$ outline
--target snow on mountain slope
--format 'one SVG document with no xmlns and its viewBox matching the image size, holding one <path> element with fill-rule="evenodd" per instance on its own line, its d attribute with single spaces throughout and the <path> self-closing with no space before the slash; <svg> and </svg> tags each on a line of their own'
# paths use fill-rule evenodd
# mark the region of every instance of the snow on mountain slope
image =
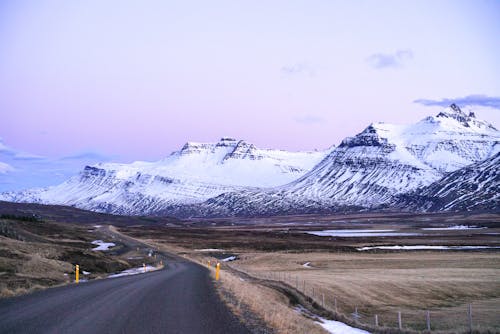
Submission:
<svg viewBox="0 0 500 334">
<path fill-rule="evenodd" d="M 289 184 L 268 190 L 224 194 L 194 208 L 184 208 L 191 216 L 197 210 L 207 215 L 242 215 L 333 211 L 359 207 L 372 208 L 392 202 L 395 196 L 426 186 L 442 178 L 446 173 L 488 158 L 500 151 L 500 133 L 491 125 L 475 118 L 474 114 L 464 114 L 457 105 L 452 105 L 436 116 L 428 117 L 412 125 L 396 125 L 381 123 L 373 124 L 354 137 L 343 140 L 341 144 L 330 152 L 317 166 L 297 180 Z M 181 215 L 183 211 L 178 208 L 173 208 Z"/>
<path fill-rule="evenodd" d="M 396 194 L 407 192 L 438 180 L 446 173 L 492 156 L 500 150 L 500 133 L 490 124 L 476 119 L 473 114 L 467 116 L 455 104 L 435 116 L 426 118 L 415 124 L 402 126 L 380 123 L 370 125 L 364 131 L 352 138 L 347 138 L 335 149 L 315 168 L 289 186 L 289 190 L 298 195 L 310 198 L 321 199 L 344 205 L 375 206 L 387 202 Z"/>
<path fill-rule="evenodd" d="M 223 137 L 218 143 L 188 143 L 179 151 L 173 153 L 168 157 L 157 162 L 136 162 L 129 164 L 106 163 L 93 166 L 86 166 L 80 174 L 57 186 L 41 189 L 1 194 L 0 199 L 13 201 L 71 205 L 86 209 L 125 214 L 144 214 L 158 211 L 168 205 L 197 203 L 226 192 L 259 187 L 272 187 L 290 182 L 302 175 L 324 157 L 325 152 L 290 152 L 257 148 L 253 145 L 243 141 Z"/>
<path fill-rule="evenodd" d="M 444 178 L 414 192 L 402 196 L 398 204 L 402 208 L 415 210 L 434 211 L 462 211 L 483 210 L 491 212 L 500 212 L 500 152 L 494 156 L 485 160 L 468 166 L 448 174 Z"/>
</svg>

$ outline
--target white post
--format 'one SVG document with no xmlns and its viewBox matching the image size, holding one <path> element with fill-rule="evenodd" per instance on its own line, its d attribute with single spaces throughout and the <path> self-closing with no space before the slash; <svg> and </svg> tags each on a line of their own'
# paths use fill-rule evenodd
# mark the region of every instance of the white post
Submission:
<svg viewBox="0 0 500 334">
<path fill-rule="evenodd" d="M 375 326 L 378 327 L 379 326 L 378 321 L 378 316 L 379 315 L 375 314 Z"/>
<path fill-rule="evenodd" d="M 431 329 L 430 314 L 430 313 L 427 309 L 426 316 L 427 329 L 430 333 Z"/>
<path fill-rule="evenodd" d="M 401 311 L 398 311 L 398 322 L 399 328 L 401 331 L 402 327 L 402 322 L 401 315 Z"/>
<path fill-rule="evenodd" d="M 468 314 L 469 330 L 471 334 L 472 332 L 473 325 L 472 322 L 472 308 L 471 304 L 468 304 Z"/>
</svg>

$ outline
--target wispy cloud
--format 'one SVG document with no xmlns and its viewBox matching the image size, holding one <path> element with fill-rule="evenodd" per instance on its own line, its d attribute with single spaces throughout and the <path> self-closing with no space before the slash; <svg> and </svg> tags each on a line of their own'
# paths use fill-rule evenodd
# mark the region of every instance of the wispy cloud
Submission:
<svg viewBox="0 0 500 334">
<path fill-rule="evenodd" d="M 402 67 L 407 64 L 407 62 L 413 58 L 413 52 L 408 49 L 403 50 L 398 50 L 394 53 L 379 53 L 373 54 L 367 58 L 367 61 L 370 66 L 377 69 L 392 68 L 398 68 Z"/>
<path fill-rule="evenodd" d="M 107 161 L 111 159 L 111 157 L 97 152 L 83 152 L 77 154 L 63 157 L 61 160 L 86 160 L 103 161 Z"/>
<path fill-rule="evenodd" d="M 5 174 L 9 172 L 14 171 L 14 168 L 8 164 L 3 162 L 0 162 L 0 174 Z"/>
<path fill-rule="evenodd" d="M 299 123 L 311 125 L 311 124 L 315 124 L 324 123 L 325 121 L 325 119 L 318 116 L 312 115 L 304 115 L 296 117 L 295 116 L 294 120 Z"/>
<path fill-rule="evenodd" d="M 444 98 L 439 100 L 425 99 L 418 99 L 413 102 L 416 103 L 427 106 L 441 106 L 445 107 L 450 105 L 454 103 L 460 106 L 479 106 L 492 108 L 496 109 L 500 109 L 500 97 L 492 97 L 484 95 L 467 95 L 469 96 L 454 98 Z"/>
<path fill-rule="evenodd" d="M 280 70 L 283 75 L 290 76 L 304 75 L 310 77 L 314 76 L 316 73 L 315 69 L 309 63 L 305 62 L 300 62 L 295 64 L 283 66 Z"/>
</svg>

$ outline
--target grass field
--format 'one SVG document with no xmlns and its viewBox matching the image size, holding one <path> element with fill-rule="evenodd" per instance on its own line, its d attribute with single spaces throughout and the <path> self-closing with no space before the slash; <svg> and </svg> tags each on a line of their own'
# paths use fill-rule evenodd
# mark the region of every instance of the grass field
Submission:
<svg viewBox="0 0 500 334">
<path fill-rule="evenodd" d="M 460 215 L 385 217 L 357 216 L 350 221 L 344 217 L 338 220 L 324 217 L 294 217 L 257 220 L 212 222 L 210 227 L 194 224 L 187 228 L 152 227 L 148 228 L 122 228 L 126 232 L 141 238 L 147 237 L 169 248 L 204 261 L 236 255 L 238 260 L 222 264 L 224 268 L 233 268 L 265 281 L 281 281 L 290 289 L 305 293 L 321 305 L 325 296 L 326 308 L 335 311 L 335 299 L 338 313 L 351 320 L 356 307 L 361 318 L 357 320 L 372 329 L 377 315 L 381 333 L 398 326 L 398 312 L 401 312 L 403 328 L 410 331 L 422 331 L 426 329 L 426 310 L 430 311 L 431 326 L 433 331 L 454 332 L 466 332 L 468 328 L 468 305 L 472 304 L 474 329 L 486 333 L 500 332 L 500 253 L 499 249 L 459 251 L 393 251 L 375 250 L 364 252 L 356 250 L 360 247 L 380 245 L 500 246 L 500 226 L 498 217 L 493 215 L 464 216 Z M 414 235 L 363 237 L 318 237 L 303 232 L 328 229 L 382 229 Z M 455 225 L 473 225 L 484 229 L 443 229 Z M 440 230 L 423 230 L 423 228 L 444 228 Z"/>
</svg>

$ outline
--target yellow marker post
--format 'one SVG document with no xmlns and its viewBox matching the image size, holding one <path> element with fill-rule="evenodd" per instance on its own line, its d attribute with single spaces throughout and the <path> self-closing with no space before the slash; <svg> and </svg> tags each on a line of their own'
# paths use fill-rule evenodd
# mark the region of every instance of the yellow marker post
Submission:
<svg viewBox="0 0 500 334">
<path fill-rule="evenodd" d="M 76 265 L 75 272 L 75 282 L 78 283 L 79 283 L 79 265 Z"/>
<path fill-rule="evenodd" d="M 216 268 L 216 281 L 220 280 L 219 279 L 220 273 L 220 264 L 218 261 Z"/>
<path fill-rule="evenodd" d="M 211 265 L 211 261 L 209 260 L 208 260 L 208 264 L 207 265 L 209 269 Z"/>
<path fill-rule="evenodd" d="M 144 273 L 146 273 L 146 265 L 147 264 L 143 263 Z"/>
</svg>

